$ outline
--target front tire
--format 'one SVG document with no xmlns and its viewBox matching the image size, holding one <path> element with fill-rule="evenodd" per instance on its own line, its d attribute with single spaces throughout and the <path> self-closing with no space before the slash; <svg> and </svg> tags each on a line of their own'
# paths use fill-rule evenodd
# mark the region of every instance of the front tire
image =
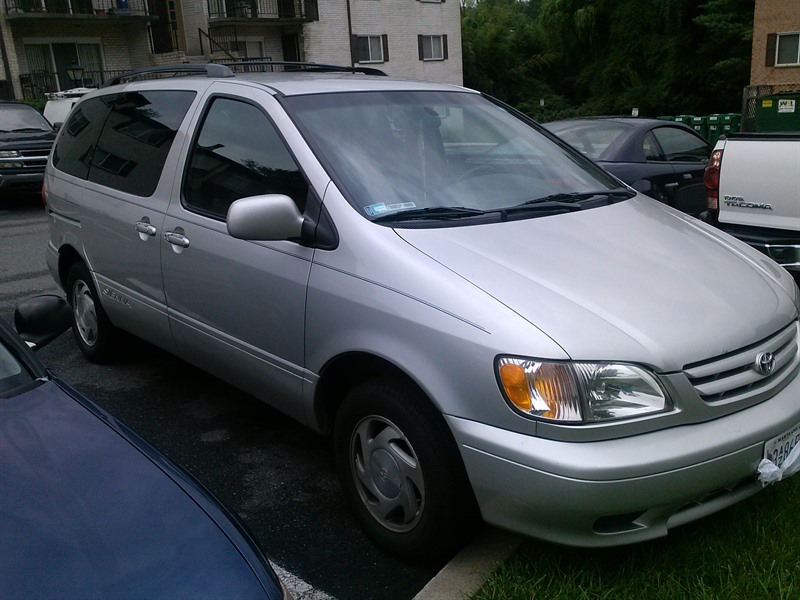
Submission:
<svg viewBox="0 0 800 600">
<path fill-rule="evenodd" d="M 348 394 L 337 416 L 334 437 L 337 467 L 346 498 L 354 509 L 359 523 L 376 545 L 390 553 L 412 562 L 430 562 L 446 558 L 464 542 L 471 529 L 467 525 L 473 515 L 474 500 L 455 444 L 442 416 L 415 387 L 400 379 L 384 379 L 362 383 Z"/>
<path fill-rule="evenodd" d="M 100 302 L 92 277 L 85 265 L 79 262 L 74 264 L 68 272 L 67 283 L 68 300 L 73 312 L 74 319 L 72 328 L 75 339 L 81 351 L 88 360 L 98 363 L 108 363 L 115 357 L 115 340 L 117 333 L 107 316 Z"/>
</svg>

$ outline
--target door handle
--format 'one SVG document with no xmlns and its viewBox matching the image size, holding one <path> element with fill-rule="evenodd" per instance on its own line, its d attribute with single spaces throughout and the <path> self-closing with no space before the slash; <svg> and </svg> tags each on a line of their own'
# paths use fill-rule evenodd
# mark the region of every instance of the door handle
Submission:
<svg viewBox="0 0 800 600">
<path fill-rule="evenodd" d="M 667 189 L 672 189 L 678 187 L 679 183 L 675 182 L 670 182 L 672 183 L 668 183 L 663 186 Z"/>
<path fill-rule="evenodd" d="M 136 231 L 140 234 L 143 234 L 142 238 L 144 242 L 147 238 L 143 236 L 151 237 L 155 236 L 157 232 L 156 227 L 149 223 L 149 220 L 145 217 L 143 220 L 136 223 L 135 226 Z"/>
<path fill-rule="evenodd" d="M 172 247 L 173 251 L 179 254 L 183 252 L 183 250 L 190 246 L 190 241 L 184 234 L 184 230 L 178 226 L 174 231 L 169 231 L 164 234 L 164 238 Z"/>
<path fill-rule="evenodd" d="M 135 229 L 137 232 L 141 241 L 145 242 L 156 235 L 157 231 L 156 227 L 151 224 L 149 217 L 145 216 L 141 218 L 141 220 L 135 223 Z"/>
</svg>

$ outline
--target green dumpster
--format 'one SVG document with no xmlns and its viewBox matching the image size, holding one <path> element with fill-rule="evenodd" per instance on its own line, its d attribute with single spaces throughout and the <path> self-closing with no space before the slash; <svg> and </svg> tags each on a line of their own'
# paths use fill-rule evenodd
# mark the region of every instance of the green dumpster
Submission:
<svg viewBox="0 0 800 600">
<path fill-rule="evenodd" d="M 741 113 L 730 113 L 728 114 L 722 115 L 722 132 L 724 136 L 730 133 L 736 133 L 740 131 L 741 121 Z"/>
<path fill-rule="evenodd" d="M 691 126 L 692 120 L 695 117 L 692 115 L 678 115 L 674 117 L 674 121 L 677 122 L 685 124 Z"/>
<path fill-rule="evenodd" d="M 707 128 L 708 133 L 707 138 L 710 143 L 714 145 L 722 134 L 722 115 L 718 114 L 712 114 L 707 117 Z"/>
<path fill-rule="evenodd" d="M 696 132 L 704 138 L 708 140 L 708 117 L 704 116 L 696 117 L 693 117 L 690 125 Z"/>
<path fill-rule="evenodd" d="M 672 116 L 660 116 L 656 118 L 659 120 L 674 121 L 676 117 Z"/>
<path fill-rule="evenodd" d="M 794 91 L 775 94 L 756 99 L 755 114 L 755 131 L 760 132 L 800 132 L 800 91 Z"/>
</svg>

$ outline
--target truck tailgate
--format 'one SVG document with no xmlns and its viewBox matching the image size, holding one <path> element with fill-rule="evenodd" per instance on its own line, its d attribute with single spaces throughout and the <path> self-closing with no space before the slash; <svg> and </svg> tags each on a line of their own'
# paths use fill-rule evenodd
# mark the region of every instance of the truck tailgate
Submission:
<svg viewBox="0 0 800 600">
<path fill-rule="evenodd" d="M 800 230 L 800 137 L 780 138 L 771 136 L 767 139 L 731 139 L 725 144 L 720 181 L 719 222 L 724 223 L 796 231 Z"/>
</svg>

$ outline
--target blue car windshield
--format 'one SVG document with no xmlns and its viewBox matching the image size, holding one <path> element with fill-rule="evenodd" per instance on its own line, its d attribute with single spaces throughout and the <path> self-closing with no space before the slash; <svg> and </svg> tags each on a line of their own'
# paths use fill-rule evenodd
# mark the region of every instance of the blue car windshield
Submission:
<svg viewBox="0 0 800 600">
<path fill-rule="evenodd" d="M 0 342 L 0 398 L 8 396 L 10 392 L 32 381 L 33 377 L 20 361 L 16 358 L 14 354 Z"/>
<path fill-rule="evenodd" d="M 539 199 L 572 198 L 618 189 L 621 184 L 595 165 L 559 144 L 504 108 L 475 93 L 455 91 L 366 91 L 286 97 L 284 104 L 342 192 L 356 209 L 367 218 L 385 220 L 387 215 L 426 211 L 431 215 L 472 216 L 519 206 Z"/>
</svg>

